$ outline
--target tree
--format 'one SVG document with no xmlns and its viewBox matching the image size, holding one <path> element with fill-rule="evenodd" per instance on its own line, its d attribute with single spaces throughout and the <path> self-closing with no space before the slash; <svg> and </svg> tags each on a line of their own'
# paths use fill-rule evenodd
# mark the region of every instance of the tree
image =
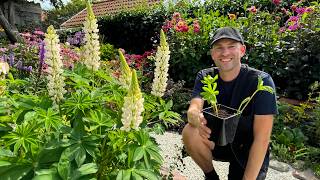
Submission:
<svg viewBox="0 0 320 180">
<path fill-rule="evenodd" d="M 15 8 L 14 4 L 17 3 L 22 3 L 28 1 L 26 0 L 1 0 L 0 5 L 0 24 L 4 30 L 7 36 L 11 43 L 14 43 L 21 39 L 21 37 L 20 37 L 17 29 L 15 26 Z M 49 0 L 55 8 L 62 7 L 63 5 L 62 0 Z M 8 13 L 8 18 L 5 17 L 5 5 L 7 5 Z M 44 0 L 40 0 L 42 1 Z"/>
<path fill-rule="evenodd" d="M 44 23 L 46 27 L 47 26 L 52 25 L 57 28 L 64 22 L 82 10 L 86 7 L 86 0 L 72 0 L 67 4 L 62 7 L 53 9 L 48 11 L 47 14 L 47 18 Z"/>
</svg>

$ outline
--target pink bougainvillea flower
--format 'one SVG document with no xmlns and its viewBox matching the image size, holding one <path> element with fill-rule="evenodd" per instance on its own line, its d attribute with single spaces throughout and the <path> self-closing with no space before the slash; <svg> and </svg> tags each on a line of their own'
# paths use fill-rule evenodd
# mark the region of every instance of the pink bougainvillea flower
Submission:
<svg viewBox="0 0 320 180">
<path fill-rule="evenodd" d="M 33 32 L 35 35 L 40 35 L 41 36 L 45 34 L 44 32 L 40 30 L 37 30 Z"/>
<path fill-rule="evenodd" d="M 273 3 L 277 6 L 279 6 L 281 4 L 281 0 L 272 0 Z"/>
<path fill-rule="evenodd" d="M 172 22 L 168 20 L 167 19 L 165 23 L 162 27 L 162 29 L 166 32 L 173 27 Z"/>
<path fill-rule="evenodd" d="M 256 13 L 257 11 L 256 7 L 254 6 L 250 6 L 252 7 L 248 8 L 248 12 L 249 11 L 252 13 Z"/>
<path fill-rule="evenodd" d="M 300 8 L 296 8 L 295 13 L 296 11 L 298 15 L 303 14 L 306 12 L 306 8 L 302 7 L 298 7 Z"/>
<path fill-rule="evenodd" d="M 299 17 L 297 16 L 292 16 L 287 20 L 287 24 L 289 22 L 295 22 L 299 21 Z"/>
<path fill-rule="evenodd" d="M 299 26 L 298 22 L 293 23 L 292 25 L 288 26 L 288 28 L 291 32 L 292 31 L 296 30 L 300 28 L 300 24 Z"/>
<path fill-rule="evenodd" d="M 185 21 L 181 20 L 180 20 L 175 27 L 175 30 L 179 32 L 186 32 L 190 29 L 189 28 Z"/>
<path fill-rule="evenodd" d="M 299 20 L 299 16 L 292 16 L 287 20 L 286 24 L 288 25 L 288 30 L 292 31 L 296 30 L 300 28 Z"/>
<path fill-rule="evenodd" d="M 228 13 L 229 19 L 234 20 L 237 18 L 235 14 L 230 13 L 229 15 Z"/>
<path fill-rule="evenodd" d="M 306 10 L 307 13 L 313 12 L 314 9 L 311 7 L 307 7 Z"/>
<path fill-rule="evenodd" d="M 294 13 L 296 11 L 297 7 L 297 6 L 293 4 L 291 7 L 291 9 Z"/>
<path fill-rule="evenodd" d="M 180 13 L 179 12 L 175 12 L 172 17 L 174 18 L 172 19 L 180 19 L 181 17 Z"/>
<path fill-rule="evenodd" d="M 282 13 L 286 15 L 290 14 L 289 13 L 287 9 L 285 8 L 281 8 Z"/>
<path fill-rule="evenodd" d="M 31 34 L 28 32 L 24 32 L 26 33 L 22 33 L 20 34 L 24 37 L 31 37 Z"/>
<path fill-rule="evenodd" d="M 282 33 L 286 31 L 286 28 L 285 27 L 281 27 L 279 30 L 280 33 Z"/>
<path fill-rule="evenodd" d="M 193 29 L 194 33 L 199 33 L 200 31 L 200 26 L 198 21 L 196 19 L 193 24 Z"/>
</svg>

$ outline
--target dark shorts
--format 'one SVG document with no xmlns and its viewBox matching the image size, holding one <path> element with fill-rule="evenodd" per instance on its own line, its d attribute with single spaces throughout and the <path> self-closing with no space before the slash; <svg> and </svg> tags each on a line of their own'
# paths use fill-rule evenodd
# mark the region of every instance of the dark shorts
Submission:
<svg viewBox="0 0 320 180">
<path fill-rule="evenodd" d="M 229 162 L 230 163 L 229 168 L 228 180 L 242 180 L 246 164 L 248 157 L 244 155 L 240 155 L 244 153 L 241 152 L 249 152 L 249 148 L 243 148 L 239 150 L 239 148 L 231 148 L 231 144 L 226 146 L 215 146 L 214 150 L 212 152 L 214 158 L 213 159 L 217 161 Z M 264 180 L 266 177 L 269 164 L 269 151 L 268 151 L 261 168 L 257 178 L 257 180 Z"/>
</svg>

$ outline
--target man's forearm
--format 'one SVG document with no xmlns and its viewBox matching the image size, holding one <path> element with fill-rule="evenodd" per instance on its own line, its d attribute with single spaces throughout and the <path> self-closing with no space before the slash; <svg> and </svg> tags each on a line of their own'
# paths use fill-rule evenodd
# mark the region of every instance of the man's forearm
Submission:
<svg viewBox="0 0 320 180">
<path fill-rule="evenodd" d="M 248 160 L 244 174 L 243 179 L 244 180 L 256 180 L 264 160 L 267 150 L 269 143 L 269 141 L 267 140 L 254 140 L 254 141 L 250 149 Z"/>
</svg>

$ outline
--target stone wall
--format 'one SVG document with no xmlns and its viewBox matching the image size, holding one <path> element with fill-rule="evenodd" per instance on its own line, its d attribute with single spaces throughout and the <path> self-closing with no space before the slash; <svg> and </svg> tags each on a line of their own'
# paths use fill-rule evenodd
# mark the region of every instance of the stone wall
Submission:
<svg viewBox="0 0 320 180">
<path fill-rule="evenodd" d="M 15 23 L 16 27 L 26 27 L 32 24 L 32 25 L 36 24 L 40 24 L 41 20 L 42 9 L 39 3 L 28 2 L 26 1 L 27 2 L 14 3 L 14 5 L 15 13 L 14 11 L 15 17 Z M 7 19 L 8 17 L 8 3 L 4 3 L 4 12 Z"/>
</svg>

